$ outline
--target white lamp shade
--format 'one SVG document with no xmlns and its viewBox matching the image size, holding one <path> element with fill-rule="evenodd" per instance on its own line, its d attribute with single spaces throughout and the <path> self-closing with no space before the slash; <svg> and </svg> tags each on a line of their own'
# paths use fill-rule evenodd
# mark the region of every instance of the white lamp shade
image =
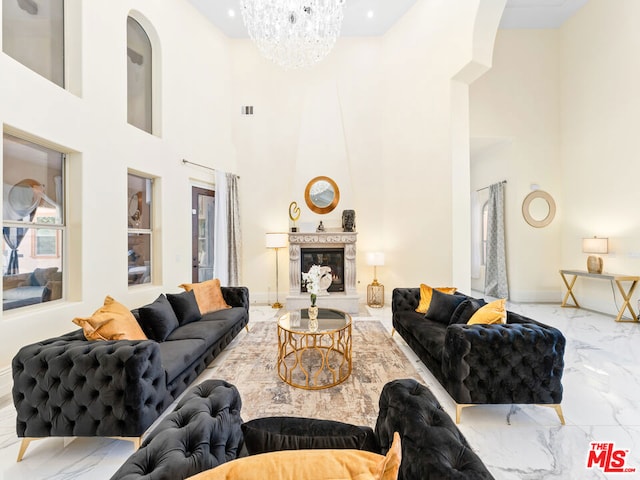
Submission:
<svg viewBox="0 0 640 480">
<path fill-rule="evenodd" d="M 385 261 L 383 252 L 370 252 L 366 254 L 366 261 L 367 265 L 374 266 L 383 266 Z"/>
<path fill-rule="evenodd" d="M 604 254 L 608 253 L 608 238 L 600 238 L 594 237 L 592 238 L 584 238 L 582 242 L 582 249 L 584 253 Z"/>
<path fill-rule="evenodd" d="M 266 248 L 282 248 L 287 246 L 288 238 L 288 233 L 266 233 L 265 238 L 265 244 Z"/>
</svg>

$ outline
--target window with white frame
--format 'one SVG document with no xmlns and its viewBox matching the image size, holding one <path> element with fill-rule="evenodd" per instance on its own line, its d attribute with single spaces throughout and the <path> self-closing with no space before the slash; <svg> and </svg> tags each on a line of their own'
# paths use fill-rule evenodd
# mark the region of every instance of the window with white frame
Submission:
<svg viewBox="0 0 640 480">
<path fill-rule="evenodd" d="M 3 289 L 2 293 L 3 311 L 63 298 L 64 241 L 66 228 L 64 214 L 64 169 L 65 157 L 63 153 L 5 133 L 3 137 L 3 227 L 2 249 L 3 263 Z"/>
<path fill-rule="evenodd" d="M 152 217 L 153 211 L 153 178 L 143 176 L 136 174 L 128 173 L 128 209 L 127 213 L 128 235 L 128 250 L 127 254 L 128 268 L 128 285 L 148 284 L 152 282 L 152 275 L 153 221 Z"/>
<path fill-rule="evenodd" d="M 152 52 L 152 46 L 149 37 L 144 29 L 137 20 L 129 16 L 127 20 L 127 91 L 128 123 L 137 127 L 147 132 L 152 133 Z"/>
<path fill-rule="evenodd" d="M 45 1 L 25 0 L 2 0 L 2 48 L 3 52 L 37 73 L 64 88 L 64 0 L 49 0 Z"/>
</svg>

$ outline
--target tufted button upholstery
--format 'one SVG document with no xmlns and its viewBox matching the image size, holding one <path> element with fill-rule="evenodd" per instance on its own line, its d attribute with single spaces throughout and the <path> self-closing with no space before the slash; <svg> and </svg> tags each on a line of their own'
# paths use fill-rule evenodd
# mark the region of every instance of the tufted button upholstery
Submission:
<svg viewBox="0 0 640 480">
<path fill-rule="evenodd" d="M 78 331 L 23 347 L 14 358 L 12 363 L 14 384 L 12 393 L 17 412 L 17 433 L 19 437 L 70 436 L 140 436 L 170 403 L 165 387 L 165 373 L 161 366 L 157 343 L 152 341 L 113 341 L 89 342 L 85 340 L 82 331 Z"/>
<path fill-rule="evenodd" d="M 414 379 L 403 379 L 390 382 L 384 387 L 379 400 L 380 409 L 375 431 L 381 446 L 382 454 L 386 454 L 391 444 L 394 432 L 400 433 L 402 448 L 402 459 L 399 476 L 399 480 L 444 480 L 467 479 L 481 480 L 493 478 L 480 459 L 471 449 L 466 440 L 429 390 Z"/>
<path fill-rule="evenodd" d="M 223 287 L 221 288 L 224 300 L 229 306 L 234 307 L 244 307 L 248 311 L 250 303 L 249 300 L 249 290 L 245 287 L 233 287 L 229 286 L 227 287 Z"/>
<path fill-rule="evenodd" d="M 415 311 L 419 304 L 420 294 L 420 288 L 397 288 L 393 290 L 392 299 L 392 311 L 395 312 L 404 310 Z"/>
<path fill-rule="evenodd" d="M 201 327 L 208 331 L 216 320 L 226 328 L 220 337 L 212 337 L 196 358 L 192 356 L 181 364 L 179 355 L 166 354 L 173 348 L 166 341 L 161 345 L 152 340 L 87 341 L 81 330 L 22 347 L 12 361 L 13 377 L 13 398 L 17 413 L 17 436 L 23 437 L 74 436 L 107 436 L 140 437 L 249 322 L 249 290 L 245 287 L 221 287 L 223 295 L 229 305 L 235 308 L 213 313 L 214 319 Z M 168 377 L 169 364 L 173 359 L 174 374 L 170 381 Z M 131 312 L 137 319 L 140 313 L 136 309 Z"/>
<path fill-rule="evenodd" d="M 563 357 L 565 345 L 565 338 L 557 329 L 533 323 L 520 324 L 488 325 L 451 325 L 447 330 L 442 367 L 447 389 L 457 403 L 523 403 L 557 404 L 561 402 L 563 390 L 561 380 L 564 364 Z"/>
<path fill-rule="evenodd" d="M 426 319 L 423 315 L 415 312 L 420 293 L 418 288 L 395 288 L 392 296 L 393 326 L 458 404 L 560 404 L 563 392 L 561 380 L 564 367 L 565 338 L 559 330 L 526 317 L 507 311 L 507 324 L 488 325 L 442 324 Z"/>
<path fill-rule="evenodd" d="M 393 433 L 397 431 L 402 439 L 402 460 L 399 478 L 405 480 L 488 480 L 493 478 L 429 390 L 413 379 L 391 381 L 384 387 L 380 397 L 380 409 L 374 437 L 362 442 L 367 437 L 374 434 L 370 428 L 306 418 L 284 417 L 266 417 L 243 425 L 258 452 L 277 450 L 283 448 L 341 448 L 355 440 L 354 429 L 360 445 L 346 448 L 365 448 L 385 454 L 391 445 Z M 178 480 L 186 478 L 245 454 L 240 413 L 241 404 L 238 392 L 232 385 L 220 380 L 207 380 L 188 392 L 173 411 L 151 432 L 141 448 L 128 459 L 111 480 Z"/>
<path fill-rule="evenodd" d="M 133 454 L 113 476 L 111 480 L 138 480 L 144 478 L 156 480 L 181 480 L 236 458 L 243 444 L 241 427 L 242 421 L 240 414 L 241 402 L 239 393 L 235 386 L 221 380 L 206 380 L 186 393 L 174 410 L 161 421 L 148 436 L 139 450 Z"/>
</svg>

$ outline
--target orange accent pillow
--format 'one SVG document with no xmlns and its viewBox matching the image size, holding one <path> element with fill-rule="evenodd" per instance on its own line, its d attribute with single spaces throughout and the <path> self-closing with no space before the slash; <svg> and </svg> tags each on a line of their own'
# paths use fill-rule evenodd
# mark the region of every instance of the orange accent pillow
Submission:
<svg viewBox="0 0 640 480">
<path fill-rule="evenodd" d="M 499 299 L 483 306 L 474 313 L 467 323 L 468 325 L 479 324 L 502 324 L 506 323 L 505 299 Z"/>
<path fill-rule="evenodd" d="M 146 340 L 147 338 L 142 329 L 133 315 L 127 307 L 116 301 L 111 296 L 106 296 L 103 306 L 96 310 L 90 318 L 82 318 L 78 317 L 72 320 L 72 322 L 82 327 L 85 338 L 92 341 L 101 340 Z"/>
<path fill-rule="evenodd" d="M 366 451 L 345 449 L 287 450 L 254 455 L 233 460 L 191 477 L 187 480 L 262 480 L 266 479 L 293 480 L 353 479 L 362 480 L 397 480 L 401 460 L 400 435 L 396 432 L 391 446 L 386 456 Z"/>
<path fill-rule="evenodd" d="M 189 284 L 182 284 L 178 286 L 188 291 L 193 290 L 201 315 L 210 312 L 227 308 L 231 308 L 225 301 L 222 293 L 219 279 L 213 279 L 202 282 Z"/>
<path fill-rule="evenodd" d="M 420 301 L 418 306 L 415 311 L 419 313 L 426 314 L 429 308 L 431 301 L 433 288 L 425 284 L 420 284 Z M 448 294 L 454 294 L 458 290 L 454 287 L 436 287 L 435 289 L 443 293 Z"/>
</svg>

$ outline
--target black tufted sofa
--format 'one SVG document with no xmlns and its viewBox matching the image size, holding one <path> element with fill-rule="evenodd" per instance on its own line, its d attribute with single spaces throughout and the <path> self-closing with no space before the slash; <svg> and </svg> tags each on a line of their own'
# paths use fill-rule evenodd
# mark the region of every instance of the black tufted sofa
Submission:
<svg viewBox="0 0 640 480">
<path fill-rule="evenodd" d="M 249 322 L 249 293 L 247 287 L 222 287 L 223 298 L 232 308 L 206 313 L 199 320 L 176 327 L 164 341 L 147 340 L 87 341 L 81 330 L 22 347 L 12 361 L 13 379 L 13 398 L 17 413 L 17 435 L 23 439 L 18 458 L 19 462 L 31 440 L 53 436 L 96 436 L 125 438 L 139 445 L 140 437 Z M 131 312 L 139 319 L 137 309 Z"/>
<path fill-rule="evenodd" d="M 151 432 L 142 447 L 128 459 L 110 480 L 181 480 L 235 458 L 234 454 L 243 455 L 269 452 L 286 449 L 323 448 L 353 448 L 386 454 L 391 444 L 394 431 L 400 434 L 402 446 L 402 459 L 399 475 L 399 480 L 492 480 L 492 476 L 428 388 L 413 379 L 402 379 L 390 382 L 384 387 L 379 400 L 379 414 L 374 432 L 369 426 L 362 427 L 333 421 L 294 417 L 268 417 L 256 419 L 241 425 L 239 413 L 240 401 L 230 384 L 218 380 L 205 382 L 195 390 L 195 396 L 188 392 L 176 409 Z M 207 399 L 207 395 L 220 395 L 225 398 L 221 401 Z M 239 448 L 237 432 L 240 427 L 244 433 L 239 442 L 245 445 Z M 214 420 L 206 419 L 210 409 Z"/>
<path fill-rule="evenodd" d="M 214 467 L 237 457 L 242 446 L 241 398 L 236 387 L 222 380 L 206 380 L 189 391 L 179 401 L 174 411 L 167 415 L 148 435 L 142 445 L 120 468 L 112 477 L 112 480 L 138 480 L 144 478 L 175 480 L 183 479 Z"/>
<path fill-rule="evenodd" d="M 447 325 L 430 319 L 415 310 L 419 304 L 420 288 L 395 288 L 392 295 L 393 326 L 444 387 L 456 403 L 456 424 L 460 419 L 461 408 L 479 404 L 539 404 L 554 407 L 563 425 L 564 420 L 560 404 L 562 399 L 563 389 L 561 381 L 564 365 L 565 338 L 559 330 L 515 313 L 507 311 L 507 324 L 481 325 L 472 325 L 453 323 Z"/>
</svg>

